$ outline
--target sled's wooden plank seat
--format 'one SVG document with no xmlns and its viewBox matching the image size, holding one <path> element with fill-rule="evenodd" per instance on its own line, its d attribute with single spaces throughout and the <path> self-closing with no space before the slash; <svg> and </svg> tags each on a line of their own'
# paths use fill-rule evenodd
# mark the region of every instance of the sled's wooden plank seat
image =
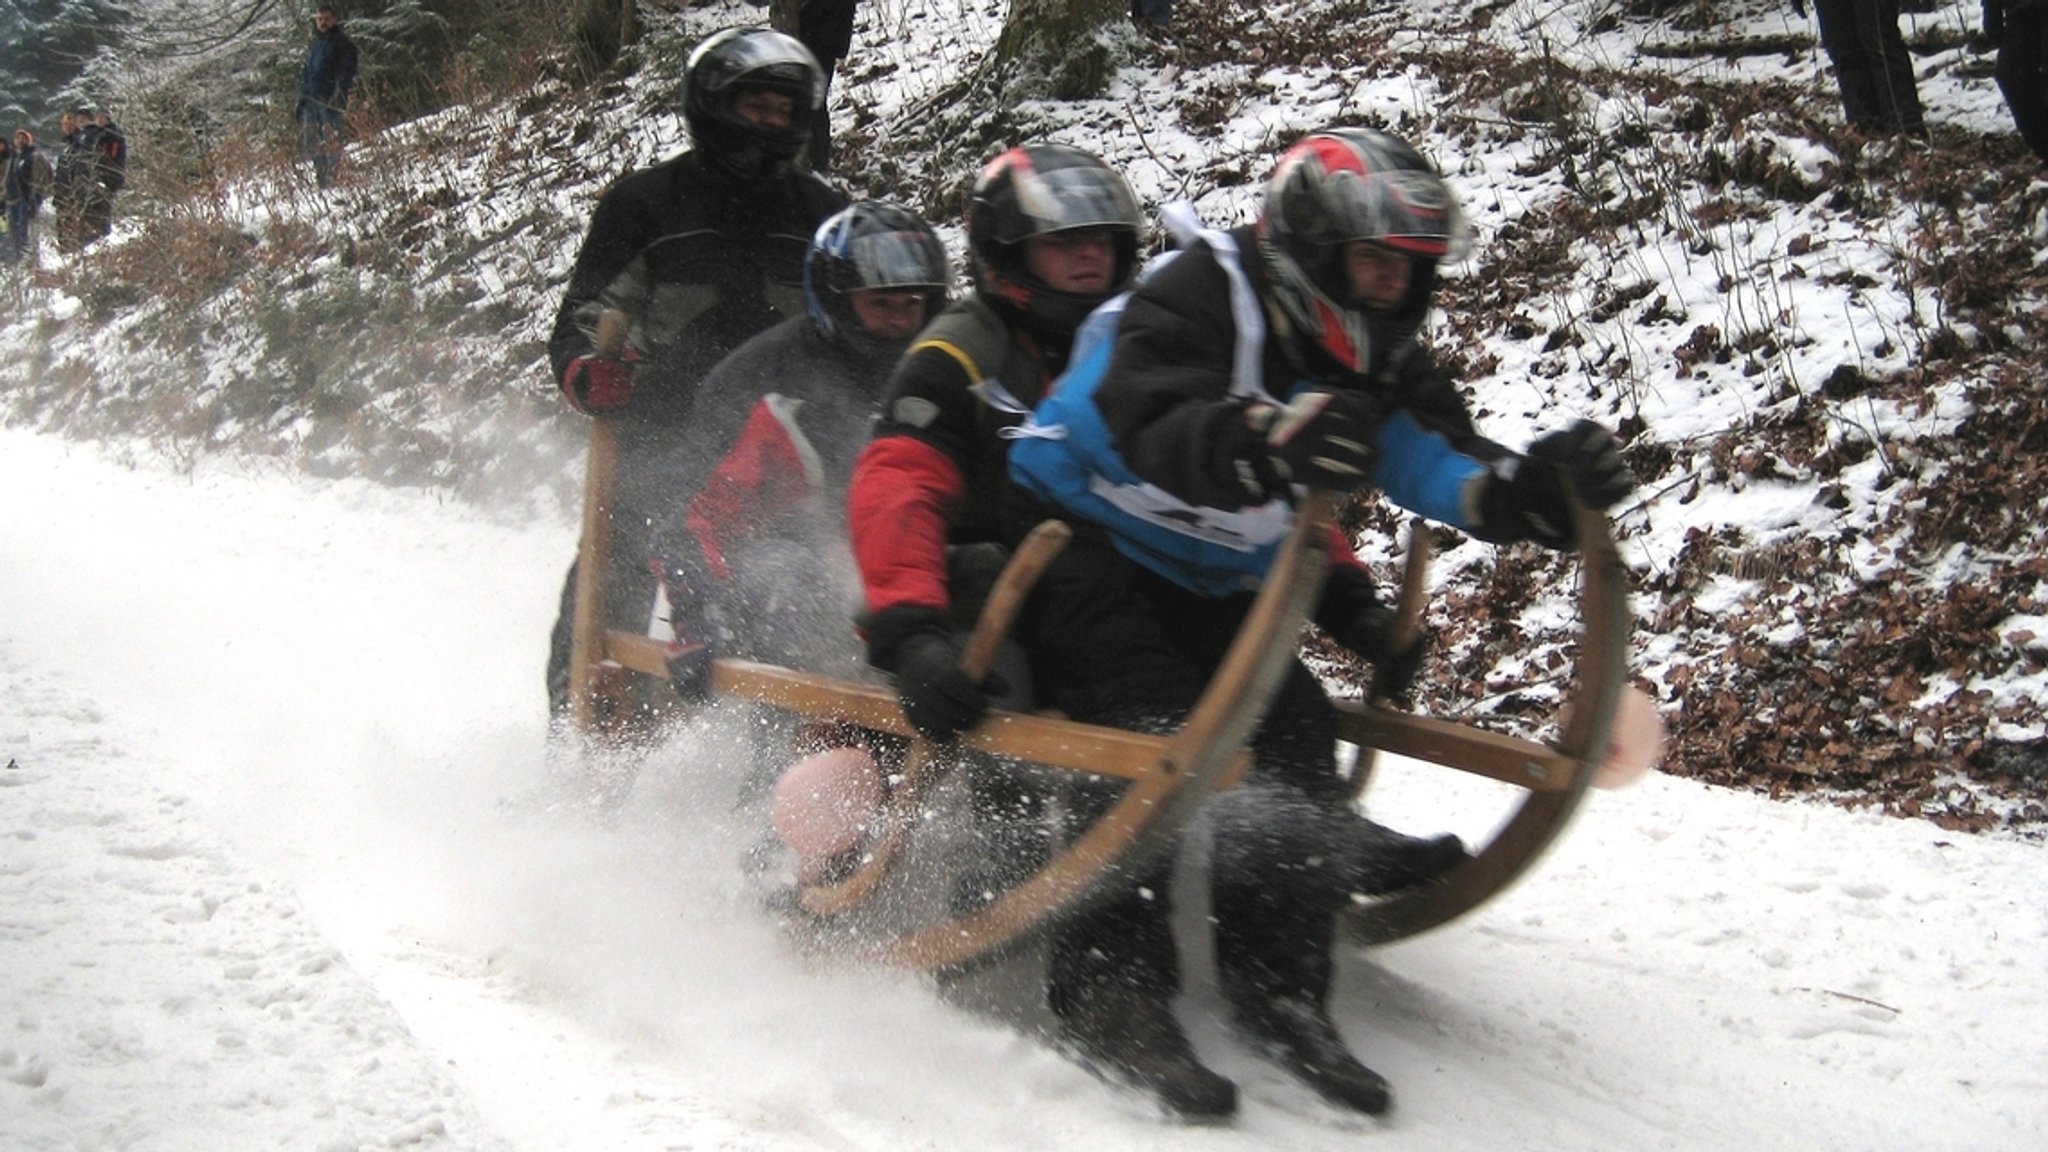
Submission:
<svg viewBox="0 0 2048 1152">
<path fill-rule="evenodd" d="M 1155 764 L 1169 743 L 1167 737 L 1101 727 L 1056 718 L 995 709 L 978 727 L 960 738 L 963 750 L 1115 778 L 1134 779 Z M 715 661 L 712 683 L 714 696 L 752 701 L 810 719 L 839 721 L 873 731 L 910 739 L 917 735 L 900 710 L 894 691 L 882 685 L 793 671 L 774 665 L 724 658 Z M 614 630 L 606 633 L 605 656 L 627 670 L 649 676 L 666 677 L 663 644 L 651 638 Z"/>
</svg>

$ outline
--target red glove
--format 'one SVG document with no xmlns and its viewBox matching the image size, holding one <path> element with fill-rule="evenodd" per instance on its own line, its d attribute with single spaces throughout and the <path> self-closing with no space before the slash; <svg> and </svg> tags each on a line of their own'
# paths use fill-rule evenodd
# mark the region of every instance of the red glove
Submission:
<svg viewBox="0 0 2048 1152">
<path fill-rule="evenodd" d="M 580 411 L 592 415 L 613 413 L 624 407 L 632 398 L 635 367 L 629 354 L 628 358 L 590 356 L 574 358 L 567 366 L 561 380 L 562 389 L 569 402 Z"/>
</svg>

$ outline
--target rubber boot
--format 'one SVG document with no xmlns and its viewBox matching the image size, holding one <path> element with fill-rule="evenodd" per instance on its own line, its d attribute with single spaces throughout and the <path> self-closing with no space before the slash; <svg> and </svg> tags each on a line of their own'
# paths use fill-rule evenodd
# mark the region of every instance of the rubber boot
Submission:
<svg viewBox="0 0 2048 1152">
<path fill-rule="evenodd" d="M 1391 1107 L 1391 1089 L 1386 1080 L 1359 1062 L 1346 1045 L 1326 1010 L 1316 1001 L 1301 998 L 1268 996 L 1260 993 L 1229 994 L 1237 1026 L 1261 1050 L 1330 1103 L 1363 1113 L 1380 1116 Z"/>
<path fill-rule="evenodd" d="M 1088 1070 L 1110 1082 L 1138 1089 L 1152 1096 L 1172 1117 L 1194 1123 L 1217 1123 L 1233 1116 L 1237 1107 L 1236 1084 L 1201 1064 L 1165 997 L 1117 984 L 1095 986 L 1076 998 L 1061 1016 L 1058 1047 Z"/>
</svg>

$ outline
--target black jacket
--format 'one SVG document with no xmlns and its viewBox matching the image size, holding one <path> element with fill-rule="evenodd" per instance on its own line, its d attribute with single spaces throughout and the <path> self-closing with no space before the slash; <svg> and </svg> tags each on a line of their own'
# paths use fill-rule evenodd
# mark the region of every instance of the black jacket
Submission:
<svg viewBox="0 0 2048 1152">
<path fill-rule="evenodd" d="M 5 171 L 5 198 L 8 204 L 27 201 L 31 217 L 39 211 L 54 182 L 52 167 L 32 143 L 15 149 Z"/>
<path fill-rule="evenodd" d="M 1246 424 L 1243 401 L 1229 397 L 1236 332 L 1226 274 L 1206 246 L 1189 250 L 1148 278 L 1135 292 L 1119 322 L 1115 353 L 1095 398 L 1122 457 L 1139 476 L 1189 503 L 1228 510 L 1264 502 L 1277 486 L 1269 476 L 1265 491 L 1248 491 L 1244 477 L 1268 466 L 1263 438 Z M 1389 409 L 1402 408 L 1471 457 L 1489 461 L 1510 453 L 1506 448 L 1479 435 L 1455 384 L 1438 368 L 1411 335 L 1394 342 L 1372 376 L 1344 372 L 1315 352 L 1293 354 L 1270 306 L 1262 362 L 1263 387 L 1283 401 L 1304 380 L 1329 389 L 1363 389 Z M 1263 274 L 1250 226 L 1233 232 L 1255 289 L 1264 295 Z"/>
<path fill-rule="evenodd" d="M 316 33 L 310 41 L 299 81 L 296 115 L 303 120 L 309 111 L 344 110 L 357 77 L 359 55 L 357 47 L 341 26 L 337 24 L 327 31 Z"/>
<path fill-rule="evenodd" d="M 603 192 L 571 272 L 548 343 L 556 381 L 574 358 L 592 353 L 597 319 L 606 308 L 622 308 L 631 319 L 629 346 L 638 358 L 634 398 L 621 417 L 628 423 L 679 427 L 689 418 L 699 380 L 746 339 L 783 319 L 803 314 L 802 267 L 809 241 L 819 222 L 846 204 L 845 196 L 812 175 L 796 172 L 740 190 L 707 171 L 693 152 L 626 175 Z"/>
</svg>

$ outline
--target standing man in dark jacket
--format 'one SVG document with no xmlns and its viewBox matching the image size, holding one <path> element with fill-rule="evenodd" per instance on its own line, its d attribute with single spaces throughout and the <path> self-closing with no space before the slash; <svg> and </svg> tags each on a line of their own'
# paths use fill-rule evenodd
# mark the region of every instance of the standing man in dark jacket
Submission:
<svg viewBox="0 0 2048 1152">
<path fill-rule="evenodd" d="M 837 65 L 849 54 L 858 0 L 802 0 L 799 6 L 798 37 L 817 59 L 823 75 L 824 94 L 812 119 L 807 156 L 812 169 L 819 174 L 829 173 L 832 161 L 829 104 L 830 87 Z"/>
<path fill-rule="evenodd" d="M 97 179 L 95 150 L 100 130 L 85 109 L 73 109 L 63 113 L 60 120 L 63 142 L 55 165 L 56 185 L 51 201 L 56 221 L 58 245 L 65 251 L 78 251 L 102 234 L 96 230 L 96 222 L 107 214 L 108 201 L 102 196 Z"/>
<path fill-rule="evenodd" d="M 25 127 L 14 132 L 12 157 L 5 170 L 5 195 L 8 229 L 8 254 L 11 262 L 34 261 L 34 223 L 55 183 L 53 167 L 37 150 L 32 132 Z"/>
<path fill-rule="evenodd" d="M 845 196 L 815 177 L 793 168 L 822 95 L 822 77 L 813 56 L 794 38 L 764 27 L 717 32 L 694 50 L 684 73 L 683 111 L 693 148 L 675 158 L 621 177 L 603 193 L 570 274 L 549 341 L 551 364 L 564 397 L 581 412 L 618 419 L 618 475 L 614 504 L 612 561 L 606 574 L 608 626 L 641 631 L 650 627 L 657 582 L 646 566 L 651 528 L 685 485 L 663 468 L 692 417 L 699 383 L 713 367 L 753 334 L 801 312 L 804 253 L 819 223 L 846 204 Z M 567 709 L 575 582 L 573 565 L 552 639 L 546 677 L 550 706 L 558 717 Z M 627 351 L 620 357 L 598 356 L 594 342 L 598 318 L 608 309 L 622 310 L 631 320 Z"/>
<path fill-rule="evenodd" d="M 105 110 L 98 110 L 93 115 L 98 131 L 95 153 L 96 170 L 99 183 L 106 193 L 110 206 L 113 195 L 125 189 L 128 154 L 126 135 Z"/>
<path fill-rule="evenodd" d="M 300 127 L 302 151 L 313 166 L 318 187 L 333 187 L 338 171 L 342 146 L 342 124 L 358 70 L 358 49 L 342 26 L 335 8 L 325 3 L 316 9 L 314 17 L 315 30 L 301 72 L 294 115 Z"/>
<path fill-rule="evenodd" d="M 5 133 L 0 131 L 0 227 L 11 227 L 9 222 L 11 198 L 6 191 L 6 185 L 11 176 L 14 154 L 12 138 Z M 14 246 L 11 230 L 0 235 L 0 264 L 11 264 L 18 258 Z"/>
</svg>

